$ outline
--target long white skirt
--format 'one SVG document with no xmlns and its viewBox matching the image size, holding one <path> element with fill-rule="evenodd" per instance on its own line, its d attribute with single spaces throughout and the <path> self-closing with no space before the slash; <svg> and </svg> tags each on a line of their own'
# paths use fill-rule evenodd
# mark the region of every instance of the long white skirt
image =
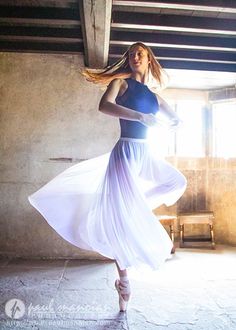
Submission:
<svg viewBox="0 0 236 330">
<path fill-rule="evenodd" d="M 28 197 L 29 201 L 43 216 L 47 221 L 63 238 L 79 248 L 97 252 L 102 255 L 111 259 L 115 259 L 122 270 L 132 266 L 137 267 L 144 264 L 156 269 L 169 257 L 173 244 L 166 231 L 151 210 L 163 204 L 172 205 L 180 198 L 186 187 L 186 179 L 179 171 L 163 159 L 156 159 L 150 151 L 146 140 L 138 139 L 120 138 L 110 153 L 79 163 L 69 168 L 57 176 L 37 191 Z"/>
</svg>

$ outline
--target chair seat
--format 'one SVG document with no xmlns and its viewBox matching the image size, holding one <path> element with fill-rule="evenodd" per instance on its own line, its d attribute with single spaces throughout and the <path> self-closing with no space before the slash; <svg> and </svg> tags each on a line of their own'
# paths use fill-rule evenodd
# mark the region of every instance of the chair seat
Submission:
<svg viewBox="0 0 236 330">
<path fill-rule="evenodd" d="M 180 227 L 180 247 L 185 247 L 185 242 L 210 242 L 213 249 L 215 248 L 214 233 L 213 229 L 214 213 L 210 211 L 203 211 L 199 212 L 187 213 L 182 213 L 178 214 L 178 218 Z M 209 237 L 197 236 L 199 237 L 186 236 L 184 232 L 184 226 L 190 224 L 208 224 L 210 233 Z"/>
</svg>

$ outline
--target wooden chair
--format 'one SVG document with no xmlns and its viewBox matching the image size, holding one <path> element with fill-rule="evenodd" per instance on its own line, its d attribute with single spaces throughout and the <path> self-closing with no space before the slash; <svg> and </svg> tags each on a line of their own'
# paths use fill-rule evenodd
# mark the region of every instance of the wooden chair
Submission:
<svg viewBox="0 0 236 330">
<path fill-rule="evenodd" d="M 174 231 L 174 225 L 177 218 L 176 216 L 170 215 L 158 215 L 157 217 L 162 225 L 165 226 L 169 226 L 169 234 L 171 239 L 173 243 L 173 245 L 175 240 Z M 175 247 L 173 247 L 171 252 L 172 254 L 175 253 Z"/>
<path fill-rule="evenodd" d="M 178 214 L 178 217 L 180 229 L 180 247 L 185 247 L 185 242 L 210 242 L 213 250 L 215 248 L 215 244 L 213 226 L 214 216 L 213 212 L 209 211 L 201 211 L 203 212 L 183 213 Z M 209 237 L 187 237 L 184 232 L 184 226 L 190 224 L 208 224 L 209 226 L 209 231 L 210 233 Z"/>
</svg>

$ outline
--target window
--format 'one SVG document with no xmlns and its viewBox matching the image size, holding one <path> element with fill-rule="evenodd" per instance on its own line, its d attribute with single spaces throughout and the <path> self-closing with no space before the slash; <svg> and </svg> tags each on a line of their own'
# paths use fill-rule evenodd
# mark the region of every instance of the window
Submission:
<svg viewBox="0 0 236 330">
<path fill-rule="evenodd" d="M 176 104 L 169 103 L 173 110 L 175 110 L 180 118 L 182 119 L 183 123 L 179 129 L 175 133 L 168 131 L 166 121 L 163 116 L 157 115 L 161 122 L 161 123 L 157 128 L 153 128 L 149 129 L 149 134 L 150 144 L 152 148 L 154 148 L 155 153 L 161 156 L 173 156 L 173 155 L 185 157 L 203 157 L 205 154 L 204 141 L 203 110 L 204 105 L 203 101 L 192 100 L 190 101 L 180 101 Z"/>
<path fill-rule="evenodd" d="M 236 158 L 236 130 L 235 126 L 236 120 L 236 101 L 228 102 L 220 103 L 213 104 L 212 109 L 212 116 L 213 124 L 212 122 L 213 134 L 213 157 Z"/>
<path fill-rule="evenodd" d="M 189 157 L 201 157 L 205 156 L 204 144 L 203 137 L 204 139 L 203 115 L 203 111 L 204 103 L 201 101 L 192 100 L 190 101 L 182 101 L 177 104 L 177 113 L 179 117 L 183 120 L 182 126 L 177 130 L 176 135 L 176 153 L 178 156 Z"/>
<path fill-rule="evenodd" d="M 165 117 L 159 113 L 157 113 L 156 117 L 158 118 L 159 122 L 160 123 L 156 126 L 149 128 L 148 133 L 149 144 L 152 149 L 155 153 L 157 156 L 162 157 L 174 155 L 175 135 L 173 132 L 171 133 L 168 128 L 168 122 L 166 118 L 167 117 Z M 173 105 L 172 108 L 174 109 Z"/>
</svg>

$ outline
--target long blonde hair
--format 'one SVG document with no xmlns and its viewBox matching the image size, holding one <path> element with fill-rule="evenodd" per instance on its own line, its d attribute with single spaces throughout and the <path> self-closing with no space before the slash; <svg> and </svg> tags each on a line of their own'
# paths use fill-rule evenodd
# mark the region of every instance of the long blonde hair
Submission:
<svg viewBox="0 0 236 330">
<path fill-rule="evenodd" d="M 86 69 L 82 71 L 83 76 L 85 76 L 86 80 L 94 83 L 104 85 L 108 85 L 113 79 L 118 78 L 122 78 L 124 79 L 130 77 L 132 73 L 132 69 L 130 68 L 129 61 L 129 52 L 135 48 L 135 47 L 139 46 L 146 50 L 148 55 L 149 61 L 149 72 L 147 85 L 155 92 L 156 91 L 162 89 L 164 84 L 165 84 L 167 75 L 161 66 L 156 59 L 154 54 L 150 47 L 141 42 L 137 42 L 132 44 L 128 49 L 121 57 L 118 61 L 109 66 L 104 69 L 97 71 L 90 69 Z"/>
</svg>

